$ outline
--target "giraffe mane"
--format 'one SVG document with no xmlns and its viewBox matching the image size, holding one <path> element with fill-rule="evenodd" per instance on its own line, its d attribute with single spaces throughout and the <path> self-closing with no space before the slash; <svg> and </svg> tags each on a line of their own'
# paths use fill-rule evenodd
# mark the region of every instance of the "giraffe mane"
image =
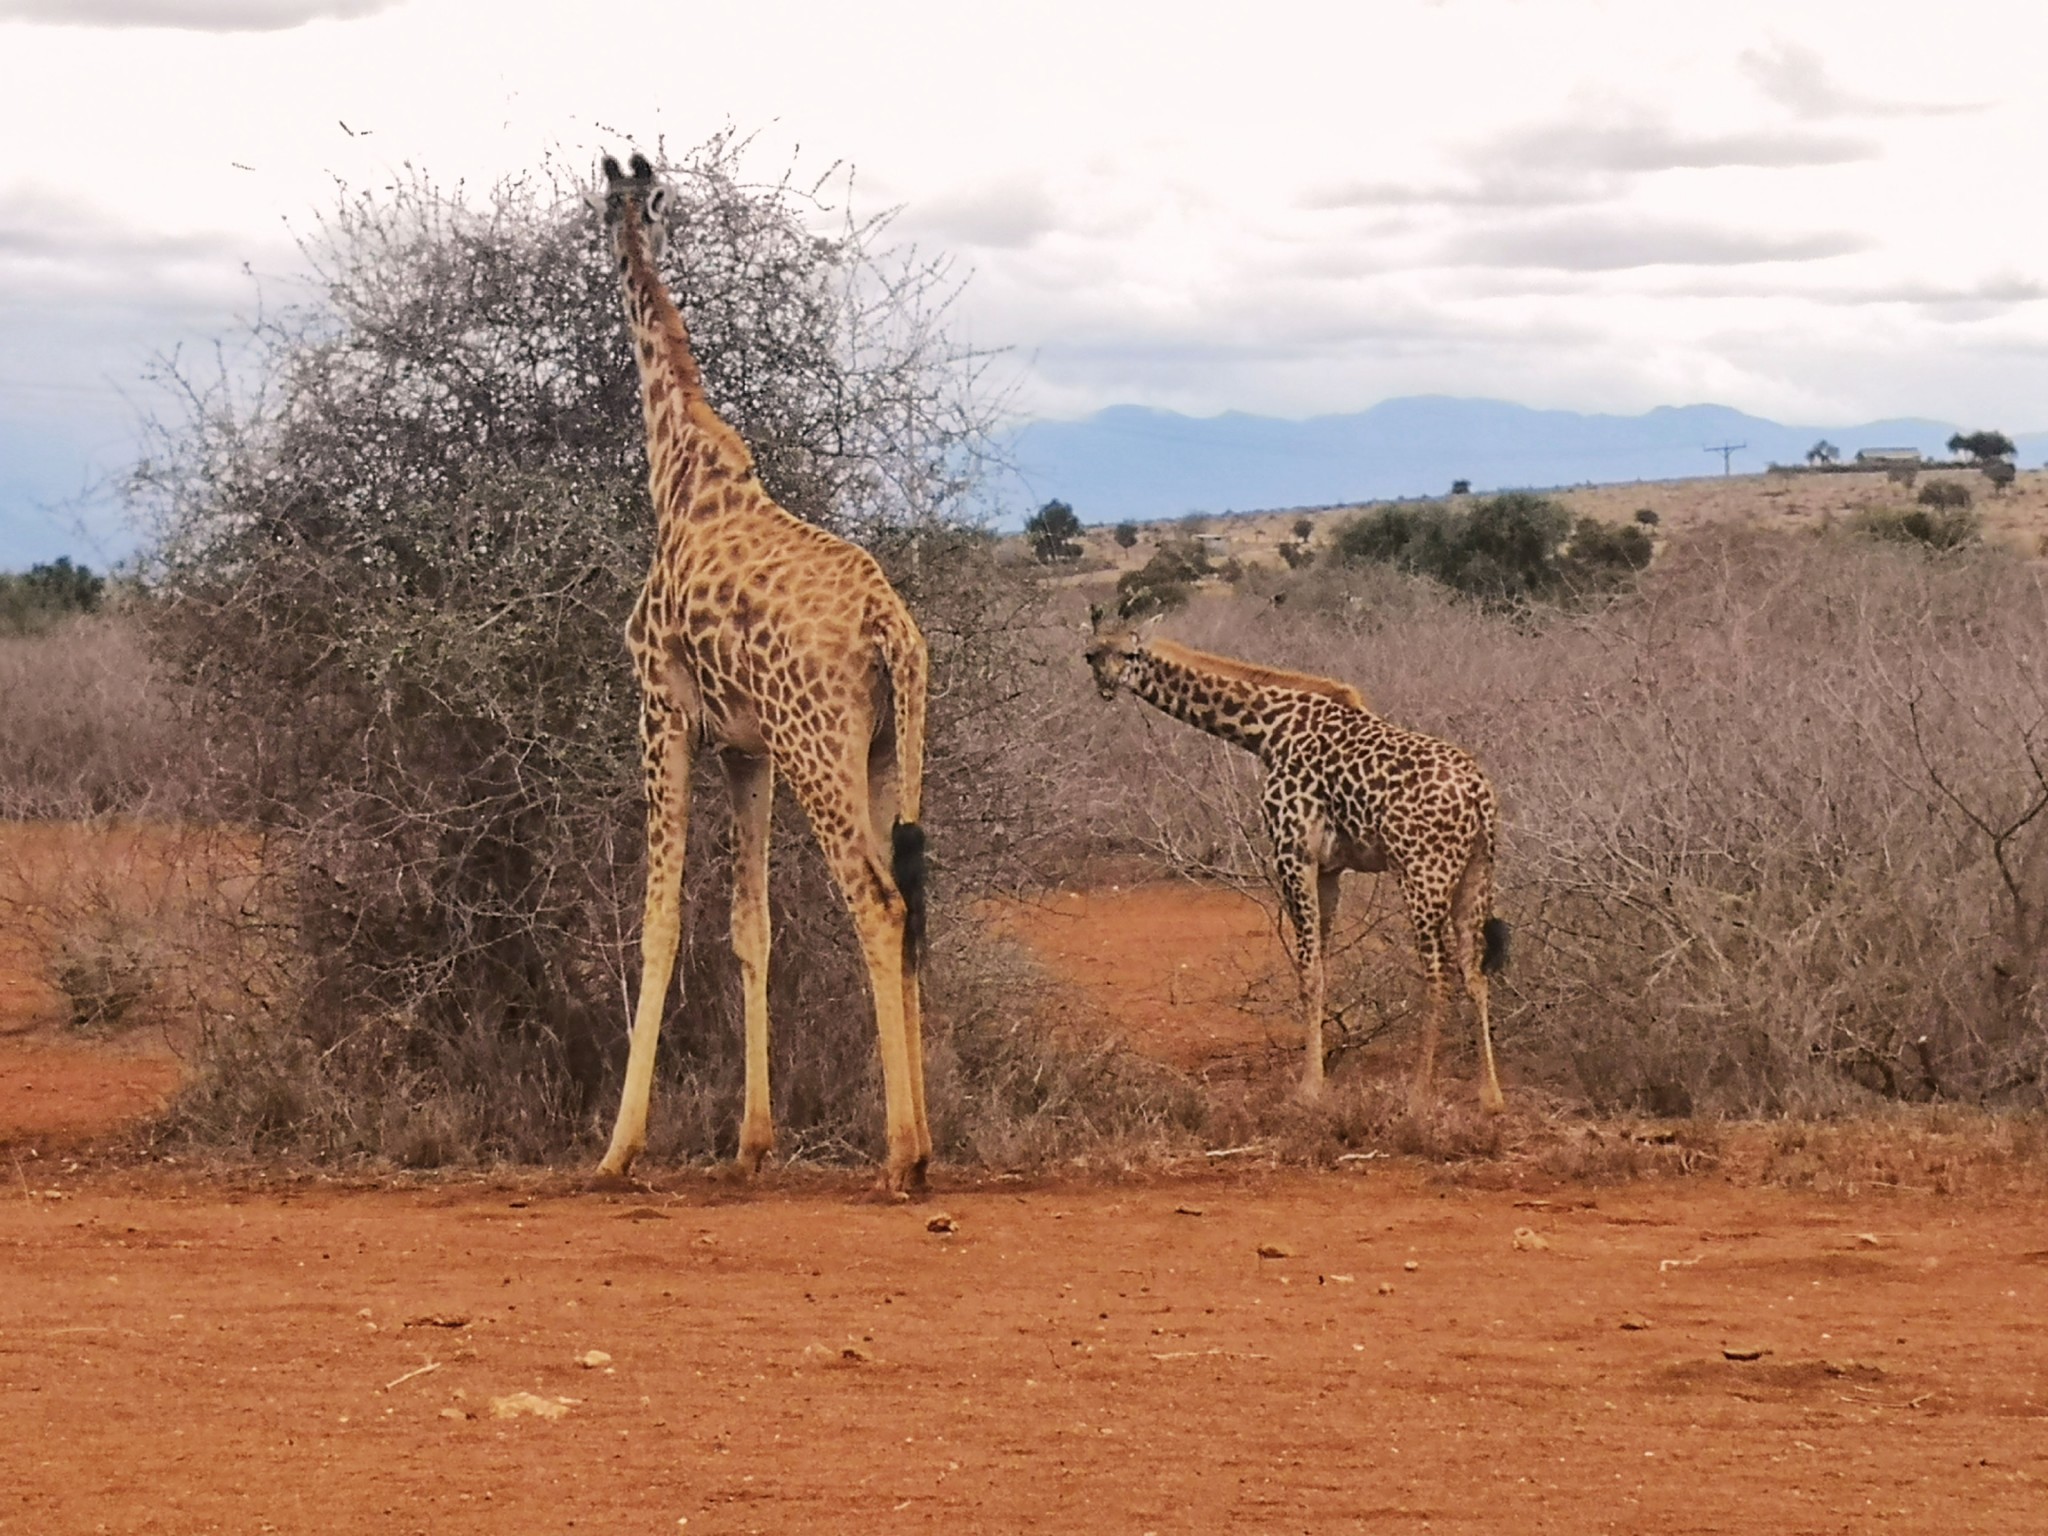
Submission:
<svg viewBox="0 0 2048 1536">
<path fill-rule="evenodd" d="M 1160 658 L 1211 675 L 1234 679 L 1258 687 L 1271 687 L 1318 694 L 1362 711 L 1369 707 L 1364 697 L 1355 687 L 1334 679 L 1257 664 L 1201 651 L 1171 640 L 1156 640 L 1148 643 L 1146 649 Z"/>
</svg>

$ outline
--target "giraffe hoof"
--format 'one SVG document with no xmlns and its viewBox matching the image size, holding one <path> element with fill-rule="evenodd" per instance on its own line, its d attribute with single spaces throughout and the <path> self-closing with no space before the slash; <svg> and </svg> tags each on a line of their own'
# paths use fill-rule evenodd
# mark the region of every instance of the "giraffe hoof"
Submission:
<svg viewBox="0 0 2048 1536">
<path fill-rule="evenodd" d="M 905 1201 L 927 1194 L 927 1159 L 920 1157 L 899 1166 L 891 1165 L 884 1170 L 879 1182 L 881 1192 L 895 1201 Z"/>
<path fill-rule="evenodd" d="M 773 1141 L 762 1143 L 749 1143 L 743 1140 L 735 1159 L 735 1164 L 740 1171 L 748 1175 L 758 1175 L 773 1148 Z"/>
<path fill-rule="evenodd" d="M 644 1182 L 633 1178 L 623 1168 L 615 1169 L 601 1164 L 586 1180 L 586 1188 L 592 1193 L 622 1193 L 643 1191 L 647 1188 Z"/>
</svg>

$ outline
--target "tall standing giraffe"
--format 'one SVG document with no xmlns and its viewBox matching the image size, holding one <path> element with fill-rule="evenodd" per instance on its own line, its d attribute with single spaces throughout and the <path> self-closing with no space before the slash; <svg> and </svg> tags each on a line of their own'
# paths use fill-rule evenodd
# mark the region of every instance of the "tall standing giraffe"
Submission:
<svg viewBox="0 0 2048 1536">
<path fill-rule="evenodd" d="M 1105 700 L 1124 688 L 1162 711 L 1258 756 L 1264 770 L 1262 805 L 1293 940 L 1308 1038 L 1304 1093 L 1319 1094 L 1324 1079 L 1323 1022 L 1326 954 L 1343 870 L 1396 873 L 1427 982 L 1429 1004 L 1409 1108 L 1418 1115 L 1431 1103 L 1434 1062 L 1454 961 L 1476 1008 L 1482 1063 L 1481 1102 L 1489 1112 L 1504 1108 L 1490 1038 L 1487 978 L 1507 961 L 1508 924 L 1492 915 L 1492 862 L 1498 834 L 1498 803 L 1489 779 L 1470 756 L 1450 744 L 1393 725 L 1369 711 L 1358 691 L 1343 683 L 1211 655 L 1166 640 L 1147 640 L 1130 621 L 1096 611 L 1087 658 Z"/>
<path fill-rule="evenodd" d="M 918 973 L 924 926 L 924 836 L 919 824 L 928 658 L 918 626 L 871 554 L 787 513 L 762 488 L 747 445 L 709 404 L 684 324 L 658 273 L 663 194 L 645 157 L 632 155 L 630 176 L 606 156 L 603 207 L 640 374 L 657 539 L 652 563 L 625 634 L 641 692 L 648 839 L 641 978 L 620 1109 L 601 1173 L 622 1176 L 644 1145 L 657 1037 L 678 945 L 693 752 L 700 744 L 716 748 L 732 795 L 735 852 L 730 937 L 742 970 L 746 1037 L 745 1100 L 737 1160 L 753 1172 L 773 1146 L 767 984 L 769 951 L 768 848 L 775 775 L 784 776 L 805 811 L 852 916 L 868 970 L 884 1072 L 888 1147 L 884 1183 L 895 1192 L 922 1185 L 932 1146 L 925 1112 Z"/>
</svg>

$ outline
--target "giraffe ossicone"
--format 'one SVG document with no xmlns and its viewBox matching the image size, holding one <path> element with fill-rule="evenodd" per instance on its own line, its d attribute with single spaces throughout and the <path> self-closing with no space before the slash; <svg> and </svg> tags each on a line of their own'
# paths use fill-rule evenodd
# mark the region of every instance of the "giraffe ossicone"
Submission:
<svg viewBox="0 0 2048 1536">
<path fill-rule="evenodd" d="M 1482 1069 L 1481 1102 L 1490 1112 L 1504 1108 L 1491 1042 L 1487 976 L 1505 967 L 1509 926 L 1492 913 L 1493 861 L 1499 832 L 1498 798 L 1478 763 L 1454 745 L 1393 725 L 1372 712 L 1356 689 L 1339 681 L 1204 653 L 1171 641 L 1152 639 L 1128 617 L 1093 610 L 1088 660 L 1103 698 L 1125 690 L 1166 713 L 1256 755 L 1264 771 L 1262 806 L 1301 988 L 1307 1051 L 1303 1091 L 1318 1094 L 1324 1081 L 1323 1023 L 1328 948 L 1344 870 L 1396 873 L 1428 987 L 1427 1013 L 1409 1107 L 1419 1115 L 1432 1103 L 1434 1062 L 1454 962 L 1475 1007 Z"/>
<path fill-rule="evenodd" d="M 745 1098 L 738 1161 L 755 1170 L 774 1144 L 769 1078 L 769 831 L 775 779 L 785 778 L 804 809 L 853 920 L 868 971 L 883 1064 L 888 1150 L 883 1182 L 897 1193 L 922 1185 L 932 1149 L 925 1107 L 919 977 L 925 894 L 925 836 L 919 823 L 928 671 L 926 643 L 908 610 L 870 553 L 788 513 L 761 486 L 748 445 L 708 402 L 685 324 L 660 274 L 662 188 L 645 156 L 632 154 L 629 173 L 606 155 L 602 204 L 639 371 L 657 546 L 625 636 L 639 685 L 648 818 L 641 975 L 620 1107 L 600 1173 L 622 1177 L 645 1145 L 656 1046 L 679 941 L 692 756 L 700 745 L 716 750 L 732 793 L 735 854 L 730 937 L 742 971 L 746 1036 Z"/>
</svg>

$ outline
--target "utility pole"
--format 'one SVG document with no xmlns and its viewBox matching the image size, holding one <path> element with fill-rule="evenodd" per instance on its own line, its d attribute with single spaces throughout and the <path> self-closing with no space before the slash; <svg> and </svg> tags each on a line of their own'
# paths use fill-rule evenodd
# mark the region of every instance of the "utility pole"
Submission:
<svg viewBox="0 0 2048 1536">
<path fill-rule="evenodd" d="M 1746 449 L 1746 443 L 1733 443 L 1706 447 L 1702 450 L 1710 453 L 1717 452 L 1722 453 L 1724 458 L 1724 475 L 1732 474 L 1731 457 L 1733 452 Z"/>
</svg>

